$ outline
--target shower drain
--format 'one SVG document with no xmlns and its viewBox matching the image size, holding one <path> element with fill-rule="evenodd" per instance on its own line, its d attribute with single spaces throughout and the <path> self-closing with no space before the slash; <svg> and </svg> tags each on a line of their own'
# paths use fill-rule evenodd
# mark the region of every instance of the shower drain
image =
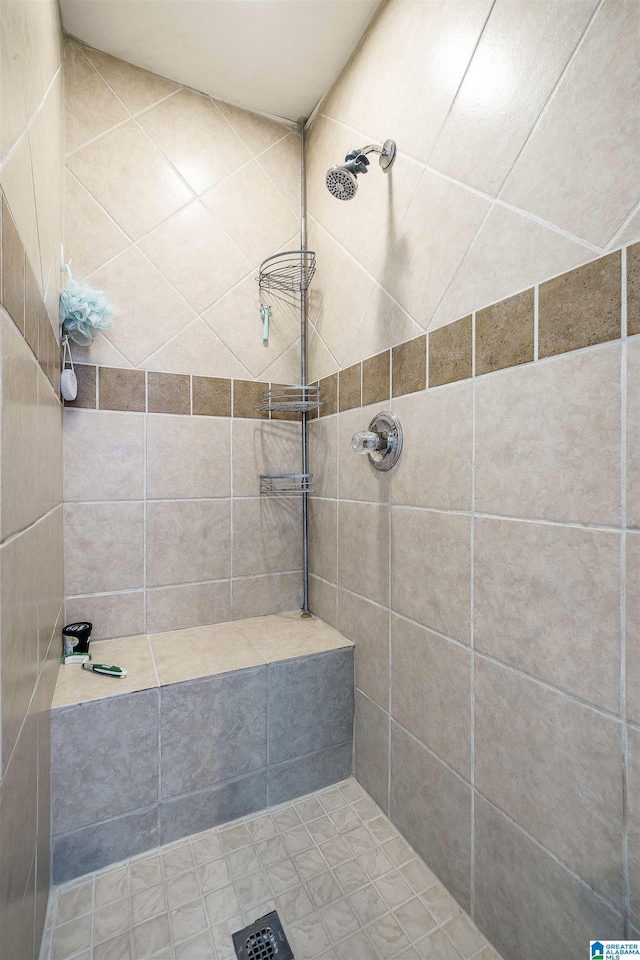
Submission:
<svg viewBox="0 0 640 960">
<path fill-rule="evenodd" d="M 239 960 L 294 960 L 293 954 L 276 911 L 272 911 L 241 930 L 233 934 L 233 942 L 236 955 Z"/>
</svg>

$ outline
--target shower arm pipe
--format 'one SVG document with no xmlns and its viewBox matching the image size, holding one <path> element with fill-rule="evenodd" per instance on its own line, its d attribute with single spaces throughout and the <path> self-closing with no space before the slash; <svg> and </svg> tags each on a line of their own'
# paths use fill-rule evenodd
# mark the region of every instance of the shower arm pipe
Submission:
<svg viewBox="0 0 640 960">
<path fill-rule="evenodd" d="M 303 490 L 302 497 L 303 576 L 303 592 L 302 617 L 310 617 L 309 602 L 309 553 L 308 530 L 308 492 Z M 301 265 L 304 271 L 304 255 L 307 244 L 306 213 L 306 185 L 305 128 L 306 118 L 300 118 L 299 123 L 301 145 L 300 149 L 301 175 L 301 219 L 300 223 L 301 245 Z M 307 384 L 307 293 L 303 286 L 300 297 L 301 347 L 301 383 L 304 388 Z M 308 429 L 307 412 L 303 410 L 301 414 L 301 454 L 302 464 L 301 468 L 303 475 L 308 475 Z"/>
</svg>

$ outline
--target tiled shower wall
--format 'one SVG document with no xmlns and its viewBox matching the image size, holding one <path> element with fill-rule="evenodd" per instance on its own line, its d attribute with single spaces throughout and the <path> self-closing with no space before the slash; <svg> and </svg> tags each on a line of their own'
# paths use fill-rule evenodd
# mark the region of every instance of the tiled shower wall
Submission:
<svg viewBox="0 0 640 960">
<path fill-rule="evenodd" d="M 256 276 L 261 259 L 299 244 L 300 181 L 299 138 L 295 128 L 234 108 L 70 40 L 66 44 L 66 183 L 65 252 L 75 276 L 106 293 L 119 310 L 112 329 L 88 348 L 74 348 L 83 387 L 79 399 L 65 414 L 66 481 L 65 486 L 67 619 L 89 617 L 95 624 L 95 638 L 153 632 L 291 609 L 299 605 L 301 556 L 299 503 L 259 501 L 259 472 L 299 471 L 299 425 L 258 420 L 255 406 L 269 382 L 299 382 L 299 311 L 274 301 L 269 346 L 263 347 Z"/>
<path fill-rule="evenodd" d="M 638 142 L 638 7 L 627 3 L 535 4 L 500 1 L 489 3 L 386 3 L 313 121 L 309 139 L 308 182 L 311 244 L 319 258 L 312 289 L 311 375 L 320 381 L 326 404 L 310 428 L 314 497 L 311 504 L 311 608 L 356 642 L 356 774 L 503 955 L 534 957 L 544 948 L 554 958 L 581 956 L 587 938 L 637 936 L 640 919 L 640 704 L 638 700 L 639 562 L 640 247 L 631 245 L 640 233 L 638 160 L 630 145 Z M 350 204 L 334 200 L 323 185 L 324 173 L 349 147 L 395 137 L 400 154 L 390 175 L 373 165 Z M 351 434 L 366 427 L 374 411 L 391 407 L 406 433 L 402 460 L 389 476 L 376 472 L 350 449 Z"/>
<path fill-rule="evenodd" d="M 57 3 L 44 0 L 29 3 L 8 1 L 0 4 L 0 102 L 1 264 L 0 353 L 1 357 L 0 456 L 1 494 L 0 527 L 1 782 L 0 794 L 0 952 L 7 957 L 31 958 L 38 955 L 48 898 L 50 839 L 50 707 L 58 669 L 60 619 L 62 615 L 62 413 L 59 395 L 57 321 L 63 185 L 61 35 Z"/>
</svg>

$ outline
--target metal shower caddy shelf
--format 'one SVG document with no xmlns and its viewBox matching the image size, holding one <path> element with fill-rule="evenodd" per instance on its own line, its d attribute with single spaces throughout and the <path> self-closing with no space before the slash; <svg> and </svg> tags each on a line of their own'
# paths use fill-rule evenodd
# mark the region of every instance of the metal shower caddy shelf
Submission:
<svg viewBox="0 0 640 960">
<path fill-rule="evenodd" d="M 276 291 L 281 293 L 296 294 L 307 290 L 316 269 L 315 252 L 306 250 L 280 252 L 264 260 L 260 266 L 258 280 L 260 291 Z"/>
<path fill-rule="evenodd" d="M 319 387 L 306 385 L 287 385 L 263 391 L 261 401 L 258 405 L 259 412 L 308 412 L 318 408 L 321 404 Z"/>
<path fill-rule="evenodd" d="M 262 496 L 279 497 L 287 497 L 305 494 L 312 492 L 312 474 L 309 473 L 305 474 L 272 474 L 260 476 L 260 492 Z"/>
</svg>

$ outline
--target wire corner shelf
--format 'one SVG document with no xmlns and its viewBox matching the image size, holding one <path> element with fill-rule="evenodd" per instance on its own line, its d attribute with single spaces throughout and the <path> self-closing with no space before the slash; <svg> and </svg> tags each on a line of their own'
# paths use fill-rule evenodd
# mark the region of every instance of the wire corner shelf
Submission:
<svg viewBox="0 0 640 960">
<path fill-rule="evenodd" d="M 257 408 L 259 412 L 308 412 L 319 408 L 322 402 L 320 398 L 320 390 L 318 385 L 285 385 L 263 391 L 262 398 Z"/>
<path fill-rule="evenodd" d="M 301 495 L 312 491 L 312 473 L 304 473 L 302 474 L 274 474 L 260 475 L 260 492 L 261 496 L 281 497 Z"/>
<path fill-rule="evenodd" d="M 283 251 L 271 256 L 263 261 L 259 268 L 258 283 L 261 291 L 275 291 L 291 294 L 300 293 L 308 289 L 316 269 L 316 263 L 315 252 L 306 250 Z"/>
</svg>

